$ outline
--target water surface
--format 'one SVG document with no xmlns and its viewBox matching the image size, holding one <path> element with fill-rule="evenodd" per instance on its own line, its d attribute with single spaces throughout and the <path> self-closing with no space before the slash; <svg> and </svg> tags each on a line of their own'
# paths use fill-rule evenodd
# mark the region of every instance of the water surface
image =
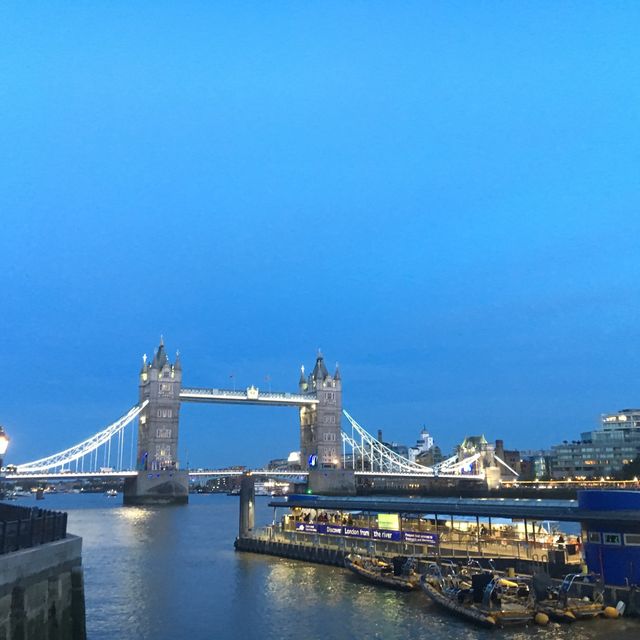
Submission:
<svg viewBox="0 0 640 640">
<path fill-rule="evenodd" d="M 640 637 L 640 621 L 626 619 L 614 621 L 601 620 L 573 625 L 491 632 L 471 627 L 435 609 L 422 593 L 403 594 L 362 583 L 346 570 L 267 556 L 234 552 L 233 545 L 238 523 L 238 498 L 221 495 L 191 495 L 188 507 L 123 507 L 120 496 L 52 494 L 40 506 L 69 512 L 69 531 L 83 537 L 88 640 L 248 639 L 267 640 L 365 639 L 398 640 L 425 638 L 432 640 L 471 640 L 477 638 L 539 639 L 636 640 Z M 262 524 L 270 520 L 273 511 L 267 507 L 268 498 L 258 498 L 257 515 Z M 32 504 L 32 499 L 22 499 L 20 504 Z"/>
</svg>

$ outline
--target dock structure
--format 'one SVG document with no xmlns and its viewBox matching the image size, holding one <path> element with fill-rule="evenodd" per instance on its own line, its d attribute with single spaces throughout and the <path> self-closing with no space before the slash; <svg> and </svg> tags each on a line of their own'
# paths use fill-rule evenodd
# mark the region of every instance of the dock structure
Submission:
<svg viewBox="0 0 640 640">
<path fill-rule="evenodd" d="M 640 615 L 640 592 L 628 586 L 640 583 L 640 562 L 633 562 L 640 551 L 640 493 L 635 493 L 627 502 L 621 492 L 614 492 L 618 498 L 607 502 L 607 497 L 581 496 L 579 500 L 528 500 L 364 497 L 343 497 L 300 494 L 275 498 L 269 503 L 274 509 L 273 525 L 257 529 L 244 526 L 236 541 L 236 549 L 340 566 L 348 553 L 385 556 L 410 555 L 426 561 L 437 559 L 493 560 L 496 567 L 513 567 L 516 571 L 530 574 L 542 569 L 555 578 L 584 570 L 601 576 L 609 602 L 620 600 L 630 603 L 630 608 Z M 542 532 L 540 522 L 578 523 L 581 533 L 571 539 Z M 278 519 L 278 510 L 286 510 L 284 517 Z M 588 567 L 580 566 L 586 556 Z M 248 493 L 244 500 L 252 500 Z M 504 525 L 510 519 L 513 525 Z"/>
</svg>

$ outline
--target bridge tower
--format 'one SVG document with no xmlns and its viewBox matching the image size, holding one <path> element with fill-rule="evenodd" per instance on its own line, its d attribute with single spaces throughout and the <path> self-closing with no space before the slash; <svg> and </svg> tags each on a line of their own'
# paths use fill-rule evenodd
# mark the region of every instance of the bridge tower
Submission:
<svg viewBox="0 0 640 640">
<path fill-rule="evenodd" d="M 352 471 L 343 469 L 341 420 L 342 416 L 342 379 L 338 365 L 333 376 L 327 370 L 322 353 L 319 350 L 313 372 L 306 378 L 302 366 L 298 389 L 303 393 L 314 394 L 319 402 L 315 405 L 300 408 L 300 432 L 301 462 L 303 469 L 309 470 L 309 486 L 313 491 L 325 493 L 350 494 L 355 492 L 355 479 Z"/>
<path fill-rule="evenodd" d="M 178 354 L 174 364 L 170 363 L 162 338 L 151 363 L 144 357 L 139 376 L 139 402 L 149 401 L 139 417 L 138 438 L 136 463 L 139 476 L 127 480 L 125 484 L 124 503 L 131 504 L 184 503 L 188 502 L 188 474 L 179 470 L 178 455 L 178 441 L 180 400 L 179 396 L 182 382 L 182 368 Z"/>
<path fill-rule="evenodd" d="M 319 351 L 313 372 L 306 378 L 302 367 L 299 387 L 301 392 L 315 394 L 319 402 L 314 406 L 300 408 L 301 463 L 308 468 L 342 468 L 341 418 L 342 412 L 342 381 L 338 366 L 333 376 L 330 375 L 325 365 L 323 356 Z"/>
</svg>

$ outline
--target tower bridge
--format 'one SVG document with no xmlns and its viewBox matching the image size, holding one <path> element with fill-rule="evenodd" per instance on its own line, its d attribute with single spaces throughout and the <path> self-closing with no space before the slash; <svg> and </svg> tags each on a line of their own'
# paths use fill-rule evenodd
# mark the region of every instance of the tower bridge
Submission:
<svg viewBox="0 0 640 640">
<path fill-rule="evenodd" d="M 241 475 L 241 470 L 209 470 L 190 472 L 180 468 L 178 454 L 180 406 L 183 402 L 241 404 L 293 407 L 298 410 L 300 441 L 300 469 L 284 471 L 272 470 L 253 470 L 253 475 L 306 477 L 311 488 L 316 492 L 339 494 L 355 493 L 355 476 L 440 477 L 484 480 L 487 463 L 478 453 L 461 460 L 456 455 L 433 467 L 424 467 L 397 454 L 372 436 L 342 408 L 342 377 L 338 367 L 330 375 L 321 352 L 317 355 L 314 368 L 308 376 L 301 366 L 297 392 L 265 392 L 254 386 L 239 390 L 182 386 L 182 366 L 179 354 L 171 364 L 162 339 L 150 362 L 145 354 L 139 374 L 139 402 L 117 421 L 78 444 L 52 455 L 19 465 L 7 478 L 125 477 L 124 503 L 136 504 L 188 502 L 188 475 Z M 343 414 L 351 429 L 342 430 Z M 137 435 L 133 430 L 137 420 Z"/>
</svg>

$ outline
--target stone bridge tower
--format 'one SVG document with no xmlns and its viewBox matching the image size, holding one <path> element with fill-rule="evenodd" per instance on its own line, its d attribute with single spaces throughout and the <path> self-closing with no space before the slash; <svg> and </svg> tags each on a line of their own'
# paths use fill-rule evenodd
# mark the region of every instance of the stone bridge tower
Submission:
<svg viewBox="0 0 640 640">
<path fill-rule="evenodd" d="M 165 350 L 162 339 L 151 363 L 147 363 L 145 355 L 139 379 L 139 402 L 149 400 L 149 403 L 140 415 L 139 420 L 137 458 L 137 470 L 147 471 L 178 469 L 178 438 L 180 401 L 179 396 L 182 377 L 182 369 L 178 354 L 175 363 L 171 364 Z"/>
<path fill-rule="evenodd" d="M 302 368 L 299 384 L 300 392 L 314 394 L 319 401 L 317 405 L 300 408 L 301 463 L 303 468 L 332 469 L 342 468 L 342 451 L 341 428 L 342 404 L 342 382 L 338 366 L 332 377 L 326 368 L 322 354 L 319 351 L 313 372 L 306 379 Z"/>
<path fill-rule="evenodd" d="M 341 423 L 342 413 L 342 379 L 338 365 L 333 376 L 328 372 L 322 355 L 319 351 L 312 373 L 306 378 L 302 367 L 299 383 L 300 392 L 314 394 L 318 400 L 317 404 L 300 408 L 300 439 L 302 468 L 309 471 L 309 488 L 313 491 L 319 493 L 347 495 L 355 493 L 355 479 L 352 471 L 343 469 L 343 452 Z"/>
<path fill-rule="evenodd" d="M 178 448 L 180 393 L 182 378 L 182 370 L 179 355 L 171 365 L 162 338 L 151 363 L 143 356 L 143 364 L 139 374 L 139 402 L 149 401 L 139 417 L 138 438 L 136 466 L 139 476 L 126 479 L 125 485 L 124 502 L 130 504 L 184 503 L 188 501 L 188 472 L 179 471 Z"/>
</svg>

